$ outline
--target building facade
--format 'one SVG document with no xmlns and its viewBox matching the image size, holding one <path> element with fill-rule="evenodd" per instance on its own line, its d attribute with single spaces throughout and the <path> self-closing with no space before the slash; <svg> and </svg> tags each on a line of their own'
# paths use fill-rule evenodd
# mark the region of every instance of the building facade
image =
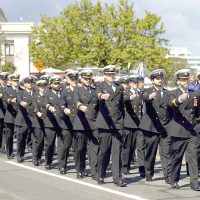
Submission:
<svg viewBox="0 0 200 200">
<path fill-rule="evenodd" d="M 170 47 L 170 52 L 168 56 L 169 57 L 176 57 L 180 58 L 187 59 L 188 63 L 188 67 L 192 69 L 196 69 L 196 70 L 200 71 L 200 56 L 192 56 L 191 52 L 189 52 L 187 48 L 172 47 L 171 49 Z"/>
<path fill-rule="evenodd" d="M 30 73 L 30 69 L 32 64 L 29 53 L 29 45 L 30 39 L 31 27 L 35 24 L 31 23 L 25 23 L 21 22 L 17 23 L 5 22 L 0 22 L 0 34 L 2 39 L 1 48 L 1 63 L 2 65 L 6 63 L 7 62 L 12 62 L 16 68 L 16 73 L 20 73 L 22 77 L 26 76 Z"/>
<path fill-rule="evenodd" d="M 33 72 L 37 72 L 37 69 L 34 67 L 30 57 L 29 48 L 30 38 L 30 34 L 32 30 L 32 26 L 34 26 L 34 22 L 8 22 L 4 14 L 2 9 L 0 7 L 0 66 L 5 64 L 5 63 L 9 62 L 13 63 L 16 68 L 16 73 L 20 74 L 22 78 L 30 74 L 31 68 Z"/>
</svg>

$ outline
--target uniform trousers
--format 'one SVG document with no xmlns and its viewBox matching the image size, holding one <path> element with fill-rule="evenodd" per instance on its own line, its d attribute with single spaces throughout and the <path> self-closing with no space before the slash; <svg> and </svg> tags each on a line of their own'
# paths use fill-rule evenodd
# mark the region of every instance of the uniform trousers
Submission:
<svg viewBox="0 0 200 200">
<path fill-rule="evenodd" d="M 144 134 L 141 130 L 137 130 L 136 144 L 137 156 L 137 166 L 140 168 L 138 169 L 143 168 L 144 168 L 145 164 L 145 139 Z"/>
<path fill-rule="evenodd" d="M 137 133 L 137 129 L 125 128 L 123 132 L 123 141 L 121 157 L 122 159 L 122 168 L 125 170 L 130 170 L 131 162 L 132 157 L 133 159 L 133 155 L 136 143 Z"/>
<path fill-rule="evenodd" d="M 4 119 L 2 119 L 4 118 L 0 119 L 0 151 L 3 152 L 5 151 L 5 143 L 4 130 L 3 132 L 4 126 Z"/>
<path fill-rule="evenodd" d="M 97 157 L 99 149 L 98 136 L 98 131 L 96 130 L 89 132 L 87 147 L 87 150 L 89 162 L 90 169 L 90 173 L 92 177 L 96 177 L 97 169 Z"/>
<path fill-rule="evenodd" d="M 185 152 L 186 152 L 188 156 L 188 163 L 190 178 L 190 182 L 193 186 L 197 186 L 198 184 L 198 165 L 197 160 L 198 146 L 197 137 L 193 136 L 189 137 L 191 138 L 185 138 L 171 137 L 171 141 L 172 143 L 171 147 L 172 152 L 171 169 L 171 182 L 172 184 L 179 181 L 180 177 L 180 173 L 183 157 Z"/>
<path fill-rule="evenodd" d="M 122 177 L 122 170 L 121 172 L 122 165 L 121 154 L 122 150 L 123 138 L 123 131 L 121 130 L 113 130 L 99 129 L 98 139 L 99 143 L 99 151 L 97 161 L 97 174 L 98 178 L 104 178 L 108 162 L 108 158 L 110 155 L 110 148 L 111 146 L 112 168 L 113 182 L 118 182 Z"/>
<path fill-rule="evenodd" d="M 25 154 L 26 142 L 28 134 L 31 134 L 33 132 L 33 128 L 25 126 L 17 126 L 17 131 L 16 129 L 17 133 L 16 132 L 17 136 L 17 158 L 23 157 Z"/>
<path fill-rule="evenodd" d="M 32 156 L 34 161 L 36 161 L 40 159 L 41 159 L 43 150 L 44 148 L 44 128 L 34 128 L 34 132 L 31 134 L 32 146 Z"/>
<path fill-rule="evenodd" d="M 44 137 L 45 155 L 45 161 L 46 165 L 51 165 L 53 161 L 53 159 L 55 144 L 56 134 L 59 134 L 60 130 L 61 132 L 60 128 L 49 128 L 45 127 Z"/>
<path fill-rule="evenodd" d="M 58 165 L 59 169 L 64 168 L 68 167 L 67 166 L 67 162 L 69 154 L 69 150 L 71 146 L 74 133 L 73 130 L 63 129 L 62 129 L 57 136 L 57 151 Z"/>
<path fill-rule="evenodd" d="M 13 142 L 14 128 L 14 124 L 10 123 L 5 123 L 4 126 L 5 124 L 4 132 L 5 138 L 6 148 L 6 152 L 8 159 L 13 153 Z"/>
<path fill-rule="evenodd" d="M 138 166 L 140 171 L 142 172 L 144 171 L 145 155 L 145 140 L 144 135 L 142 131 L 137 129 L 126 128 L 124 129 L 123 138 L 122 157 L 122 165 L 123 169 L 125 169 L 129 170 L 131 165 L 131 160 L 135 160 L 135 152 L 134 154 L 135 148 L 137 151 L 137 166 Z"/>
<path fill-rule="evenodd" d="M 75 130 L 74 141 L 75 160 L 75 167 L 76 171 L 82 173 L 80 172 L 84 172 L 85 168 L 86 155 L 87 147 L 87 142 L 88 138 L 87 131 L 81 130 Z"/>
<path fill-rule="evenodd" d="M 198 151 L 197 155 L 198 157 L 198 171 L 200 174 L 200 136 L 197 137 L 197 141 L 198 149 L 197 147 Z"/>
<path fill-rule="evenodd" d="M 28 150 L 31 151 L 32 151 L 32 147 L 33 149 L 32 144 L 32 137 L 30 131 L 27 136 L 26 145 Z"/>
<path fill-rule="evenodd" d="M 159 151 L 163 173 L 165 179 L 170 179 L 171 161 L 171 139 L 169 136 L 165 135 L 158 134 L 150 132 L 145 132 L 146 151 L 145 160 L 145 171 L 146 177 L 153 177 L 154 173 L 154 169 L 156 156 L 157 152 L 158 145 L 159 143 Z"/>
</svg>

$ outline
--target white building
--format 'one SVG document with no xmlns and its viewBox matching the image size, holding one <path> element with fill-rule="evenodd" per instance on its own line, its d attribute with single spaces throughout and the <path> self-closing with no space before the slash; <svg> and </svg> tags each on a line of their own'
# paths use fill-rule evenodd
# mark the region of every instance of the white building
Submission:
<svg viewBox="0 0 200 200">
<path fill-rule="evenodd" d="M 176 57 L 180 58 L 187 59 L 188 63 L 188 67 L 192 69 L 195 69 L 200 70 L 200 56 L 193 56 L 192 57 L 191 52 L 189 52 L 187 48 L 172 47 L 171 49 L 170 47 L 170 55 L 169 53 L 168 57 Z"/>
<path fill-rule="evenodd" d="M 1 64 L 3 64 L 6 62 L 13 62 L 16 68 L 16 73 L 19 73 L 22 77 L 27 76 L 30 72 L 30 65 L 32 65 L 29 54 L 29 45 L 31 28 L 33 25 L 33 23 L 15 23 L 3 22 L 5 23 L 0 22 L 0 34 L 4 37 L 4 41 L 2 44 L 1 50 L 2 54 Z"/>
<path fill-rule="evenodd" d="M 31 22 L 7 22 L 7 21 L 4 14 L 3 13 L 2 9 L 0 9 L 0 35 L 1 53 L 1 57 L 0 61 L 2 65 L 6 62 L 12 62 L 16 68 L 16 73 L 18 73 L 23 77 L 24 77 L 30 74 L 30 68 L 34 68 L 37 73 L 37 71 L 34 67 L 31 61 L 29 51 L 30 34 L 32 30 L 32 26 L 35 25 Z"/>
</svg>

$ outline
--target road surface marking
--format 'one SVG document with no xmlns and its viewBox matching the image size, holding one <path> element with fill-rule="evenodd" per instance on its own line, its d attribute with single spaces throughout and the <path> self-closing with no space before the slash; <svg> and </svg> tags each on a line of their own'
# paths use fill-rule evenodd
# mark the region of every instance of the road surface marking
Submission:
<svg viewBox="0 0 200 200">
<path fill-rule="evenodd" d="M 56 174 L 42 170 L 32 167 L 21 164 L 11 161 L 5 161 L 5 162 L 10 164 L 13 165 L 30 170 L 43 174 L 51 176 L 57 178 L 69 181 L 80 184 L 81 185 L 87 186 L 95 189 L 100 190 L 114 194 L 125 197 L 135 200 L 147 200 L 147 199 L 131 194 L 125 193 L 115 190 L 107 188 L 93 184 L 78 180 L 68 177 L 61 175 Z"/>
</svg>

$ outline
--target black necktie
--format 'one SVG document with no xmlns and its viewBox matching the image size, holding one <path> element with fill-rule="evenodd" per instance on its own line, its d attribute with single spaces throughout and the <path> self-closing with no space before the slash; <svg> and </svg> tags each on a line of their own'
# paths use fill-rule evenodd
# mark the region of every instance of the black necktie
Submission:
<svg viewBox="0 0 200 200">
<path fill-rule="evenodd" d="M 162 92 L 160 88 L 158 91 L 157 89 L 157 96 L 158 102 L 160 102 L 162 98 L 162 96 L 161 92 Z"/>
<path fill-rule="evenodd" d="M 134 91 L 136 95 L 137 97 L 138 95 L 138 90 L 134 90 Z"/>
<path fill-rule="evenodd" d="M 90 87 L 87 87 L 88 92 L 91 93 L 91 91 Z"/>
<path fill-rule="evenodd" d="M 115 93 L 116 89 L 116 88 L 115 84 L 112 84 L 112 89 Z"/>
<path fill-rule="evenodd" d="M 60 95 L 58 91 L 57 90 L 56 94 L 59 98 L 60 96 Z"/>
</svg>

